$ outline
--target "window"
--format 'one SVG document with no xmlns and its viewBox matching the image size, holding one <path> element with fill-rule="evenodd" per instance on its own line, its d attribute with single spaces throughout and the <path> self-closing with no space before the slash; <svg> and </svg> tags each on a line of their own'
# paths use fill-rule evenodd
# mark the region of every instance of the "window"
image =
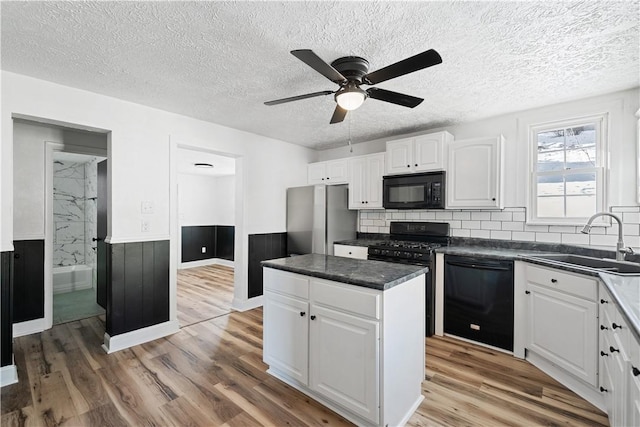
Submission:
<svg viewBox="0 0 640 427">
<path fill-rule="evenodd" d="M 601 115 L 568 121 L 543 124 L 530 127 L 530 143 L 532 150 L 532 157 L 528 221 L 534 223 L 559 224 L 580 224 L 596 212 L 605 210 L 604 181 L 606 121 L 606 115 Z"/>
</svg>

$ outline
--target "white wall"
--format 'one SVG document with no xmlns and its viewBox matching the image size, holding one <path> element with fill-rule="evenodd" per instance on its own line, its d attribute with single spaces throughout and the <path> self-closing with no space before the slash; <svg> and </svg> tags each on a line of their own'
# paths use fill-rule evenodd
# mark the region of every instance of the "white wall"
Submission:
<svg viewBox="0 0 640 427">
<path fill-rule="evenodd" d="M 280 141 L 85 91 L 4 71 L 2 75 L 1 146 L 1 194 L 2 202 L 0 243 L 3 251 L 12 249 L 14 215 L 13 210 L 13 129 L 12 114 L 46 119 L 64 124 L 74 124 L 89 128 L 111 131 L 108 139 L 109 173 L 109 201 L 108 236 L 112 242 L 120 242 L 168 239 L 176 232 L 170 227 L 178 213 L 170 213 L 170 177 L 171 163 L 170 152 L 173 143 L 231 155 L 239 159 L 237 185 L 242 189 L 243 199 L 235 202 L 242 207 L 242 220 L 243 234 L 237 238 L 246 243 L 248 233 L 283 232 L 286 226 L 286 188 L 306 184 L 306 164 L 317 159 L 317 153 L 312 150 Z M 239 273 L 240 293 L 239 300 L 246 299 L 246 275 Z M 155 213 L 141 216 L 142 201 L 152 201 Z M 241 272 L 247 269 L 246 248 L 245 253 L 236 259 Z M 140 231 L 143 217 L 150 222 L 150 232 Z M 172 272 L 176 265 L 176 255 L 172 250 Z M 172 242 L 174 249 L 176 244 L 174 235 Z"/>
<path fill-rule="evenodd" d="M 637 118 L 634 114 L 640 106 L 640 89 L 629 90 L 530 110 L 517 112 L 473 122 L 438 128 L 419 133 L 428 133 L 443 130 L 449 131 L 457 140 L 480 137 L 505 135 L 505 207 L 526 207 L 528 158 L 527 126 L 531 124 L 606 112 L 610 113 L 610 136 L 609 156 L 610 164 L 609 205 L 614 206 L 628 206 L 637 204 L 636 195 L 636 165 L 638 154 Z M 328 160 L 386 151 L 385 141 L 413 135 L 408 134 L 402 136 L 359 143 L 354 145 L 352 155 L 346 146 L 319 152 L 319 160 Z"/>
<path fill-rule="evenodd" d="M 235 225 L 235 176 L 223 176 L 219 177 L 213 176 L 189 174 L 179 174 L 178 178 L 179 216 L 179 222 L 181 226 L 209 225 Z"/>
</svg>

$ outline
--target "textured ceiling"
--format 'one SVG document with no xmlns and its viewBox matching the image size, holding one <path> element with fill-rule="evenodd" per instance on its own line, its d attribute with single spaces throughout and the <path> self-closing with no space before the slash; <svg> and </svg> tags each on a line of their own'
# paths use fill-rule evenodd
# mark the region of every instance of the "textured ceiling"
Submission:
<svg viewBox="0 0 640 427">
<path fill-rule="evenodd" d="M 350 123 L 353 142 L 360 142 L 630 88 L 639 86 L 639 2 L 635 1 L 457 2 L 245 2 L 1 2 L 2 69 L 139 103 L 306 146 L 319 148 L 346 143 Z M 415 110 L 370 99 L 340 124 L 328 125 L 335 105 L 332 95 L 269 107 L 262 102 L 322 90 L 338 88 L 289 53 L 293 49 L 311 49 L 327 62 L 352 54 L 368 59 L 372 71 L 433 47 L 444 58 L 442 64 L 377 85 L 382 88 L 426 98 Z"/>
</svg>

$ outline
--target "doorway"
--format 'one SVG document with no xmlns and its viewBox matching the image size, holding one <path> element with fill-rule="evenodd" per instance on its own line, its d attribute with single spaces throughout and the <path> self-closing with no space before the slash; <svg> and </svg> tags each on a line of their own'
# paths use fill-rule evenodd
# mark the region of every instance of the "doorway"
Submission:
<svg viewBox="0 0 640 427">
<path fill-rule="evenodd" d="M 177 174 L 178 246 L 177 299 L 177 317 L 181 327 L 218 317 L 230 313 L 234 294 L 234 253 L 236 205 L 236 162 L 235 158 L 217 153 L 179 146 L 177 150 Z"/>
<path fill-rule="evenodd" d="M 105 310 L 97 302 L 97 242 L 98 164 L 106 159 L 102 157 L 56 150 L 53 154 L 53 189 L 53 222 L 52 278 L 53 300 L 53 325 L 105 314 Z"/>
</svg>

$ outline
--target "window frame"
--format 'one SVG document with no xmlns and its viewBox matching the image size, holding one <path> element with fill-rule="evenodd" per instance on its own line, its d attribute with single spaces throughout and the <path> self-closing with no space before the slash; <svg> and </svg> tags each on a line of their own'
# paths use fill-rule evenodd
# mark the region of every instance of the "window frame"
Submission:
<svg viewBox="0 0 640 427">
<path fill-rule="evenodd" d="M 609 169 L 608 158 L 608 113 L 601 113 L 540 123 L 530 124 L 528 128 L 528 145 L 529 151 L 528 178 L 528 189 L 527 224 L 536 225 L 551 225 L 580 226 L 584 224 L 592 214 L 582 217 L 539 217 L 537 213 L 537 178 L 542 175 L 570 175 L 574 173 L 596 173 L 596 207 L 593 213 L 607 211 L 608 189 L 607 185 Z M 574 172 L 569 172 L 565 169 L 560 171 L 544 172 L 537 172 L 538 158 L 538 144 L 537 135 L 542 132 L 593 124 L 596 130 L 596 166 L 578 169 Z M 594 224 L 599 225 L 610 225 L 609 219 L 600 217 Z M 565 191 L 564 198 L 568 197 Z"/>
</svg>

